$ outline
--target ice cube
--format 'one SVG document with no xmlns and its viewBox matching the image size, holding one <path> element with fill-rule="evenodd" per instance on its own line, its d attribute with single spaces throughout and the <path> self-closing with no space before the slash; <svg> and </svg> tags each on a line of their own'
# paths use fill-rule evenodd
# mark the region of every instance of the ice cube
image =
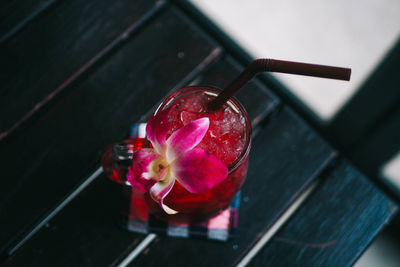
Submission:
<svg viewBox="0 0 400 267">
<path fill-rule="evenodd" d="M 184 125 L 185 125 L 199 118 L 200 117 L 199 114 L 186 111 L 182 111 L 180 115 L 180 119 Z"/>
</svg>

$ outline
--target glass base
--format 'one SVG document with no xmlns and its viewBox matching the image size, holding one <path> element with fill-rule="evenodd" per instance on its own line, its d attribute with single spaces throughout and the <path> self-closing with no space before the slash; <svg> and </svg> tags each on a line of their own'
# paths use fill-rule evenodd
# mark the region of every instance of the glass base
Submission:
<svg viewBox="0 0 400 267">
<path fill-rule="evenodd" d="M 123 191 L 123 201 L 125 205 L 122 210 L 122 216 L 120 224 L 123 228 L 129 231 L 146 234 L 153 233 L 175 237 L 190 238 L 197 238 L 223 241 L 227 241 L 233 238 L 236 234 L 238 225 L 238 221 L 240 198 L 240 192 L 237 193 L 230 206 L 216 214 L 194 222 L 191 220 L 185 221 L 180 217 L 171 216 L 166 220 L 161 219 L 150 213 L 147 207 L 145 198 L 135 190 L 128 186 L 124 186 Z"/>
</svg>

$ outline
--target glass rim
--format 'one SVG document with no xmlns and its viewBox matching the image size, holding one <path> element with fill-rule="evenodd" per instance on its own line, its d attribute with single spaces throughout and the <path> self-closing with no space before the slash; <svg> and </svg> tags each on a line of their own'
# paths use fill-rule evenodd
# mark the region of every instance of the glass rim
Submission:
<svg viewBox="0 0 400 267">
<path fill-rule="evenodd" d="M 235 108 L 238 109 L 245 119 L 246 142 L 243 149 L 242 153 L 238 156 L 236 160 L 231 163 L 228 167 L 228 175 L 235 171 L 242 163 L 247 157 L 249 153 L 251 146 L 251 140 L 252 128 L 250 120 L 248 114 L 243 106 L 240 102 L 236 97 L 232 97 L 227 101 L 234 105 Z M 173 93 L 164 99 L 154 113 L 155 115 L 160 110 L 162 110 L 182 97 L 187 94 L 198 91 L 207 91 L 218 94 L 223 90 L 215 86 L 205 85 L 196 85 L 194 86 L 188 86 L 177 90 Z"/>
</svg>

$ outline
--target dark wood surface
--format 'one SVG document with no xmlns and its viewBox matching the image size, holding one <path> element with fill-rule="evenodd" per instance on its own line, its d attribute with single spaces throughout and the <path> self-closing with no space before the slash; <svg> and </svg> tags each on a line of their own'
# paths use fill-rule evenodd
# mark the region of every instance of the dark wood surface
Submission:
<svg viewBox="0 0 400 267">
<path fill-rule="evenodd" d="M 379 126 L 369 133 L 369 135 L 362 138 L 357 142 L 357 149 L 348 153 L 357 165 L 362 167 L 365 173 L 373 177 L 377 176 L 380 173 L 382 165 L 396 155 L 400 149 L 400 108 L 398 108 L 387 116 L 385 120 L 380 123 Z M 400 195 L 398 195 L 398 199 L 400 199 Z M 398 104 L 400 107 L 400 100 Z"/>
<path fill-rule="evenodd" d="M 120 186 L 109 181 L 103 174 L 92 180 L 88 179 L 100 165 L 100 156 L 105 145 L 126 138 L 130 124 L 146 119 L 163 97 L 173 90 L 189 84 L 209 84 L 225 87 L 244 67 L 206 27 L 190 17 L 186 9 L 167 1 L 121 0 L 111 3 L 104 1 L 64 1 L 58 0 L 45 8 L 42 1 L 30 1 L 29 10 L 18 9 L 6 21 L 5 32 L 9 32 L 18 25 L 23 25 L 3 42 L 0 53 L 5 60 L 4 77 L 1 88 L 0 113 L 0 161 L 3 165 L 0 183 L 0 250 L 5 256 L 4 263 L 8 266 L 83 266 L 118 265 L 146 236 L 128 232 L 118 228 L 118 210 L 120 206 Z M 338 152 L 322 138 L 298 115 L 269 90 L 269 85 L 256 79 L 237 95 L 248 111 L 254 127 L 254 140 L 247 180 L 243 188 L 237 239 L 224 243 L 199 240 L 158 237 L 133 262 L 134 266 L 229 265 L 237 263 L 269 229 L 310 183 L 323 177 L 323 181 L 306 203 L 281 231 L 283 239 L 296 233 L 296 225 L 308 224 L 309 232 L 321 223 L 327 224 L 323 237 L 315 233 L 309 237 L 316 239 L 337 234 L 338 239 L 350 236 L 345 245 L 299 259 L 308 265 L 327 263 L 347 247 L 355 247 L 339 263 L 350 265 L 367 246 L 393 214 L 396 206 L 345 160 L 334 166 Z M 275 239 L 257 255 L 254 262 L 264 265 L 285 263 L 288 259 L 274 251 L 275 259 L 269 259 L 270 248 L 279 239 Z M 340 203 L 348 204 L 348 208 L 332 213 L 331 193 L 340 195 Z M 357 214 L 364 216 L 353 220 L 348 219 L 344 227 L 336 227 L 341 218 L 353 218 Z M 327 211 L 316 216 L 300 216 L 315 209 Z M 356 228 L 366 229 L 363 235 L 350 233 Z M 372 198 L 361 201 L 358 197 L 367 194 Z M 334 177 L 350 177 L 341 183 Z M 87 183 L 82 191 L 76 189 Z M 286 250 L 294 255 L 299 252 Z"/>
<path fill-rule="evenodd" d="M 91 184 L 89 188 L 81 193 L 59 214 L 42 228 L 39 232 L 12 256 L 7 258 L 3 265 L 8 266 L 104 266 L 109 265 L 115 261 L 121 260 L 145 237 L 142 235 L 128 232 L 122 229 L 118 225 L 118 213 L 120 205 L 120 194 L 121 189 L 119 185 L 109 181 L 105 175 L 101 175 Z"/>
<path fill-rule="evenodd" d="M 359 257 L 371 240 L 388 222 L 388 218 L 397 211 L 395 203 L 388 201 L 386 206 L 375 204 L 385 201 L 386 197 L 369 182 L 356 170 L 342 159 L 331 173 L 325 175 L 315 191 L 293 217 L 275 236 L 272 240 L 255 258 L 249 266 L 312 266 L 337 266 L 349 266 Z M 363 223 L 371 217 L 376 218 L 368 223 Z"/>
<path fill-rule="evenodd" d="M 90 68 L 108 52 L 125 39 L 124 34 L 134 31 L 140 22 L 146 18 L 146 13 L 152 11 L 155 5 L 155 1 L 141 0 L 136 2 L 119 0 L 110 5 L 108 1 L 92 0 L 88 1 L 72 0 L 59 3 L 33 21 L 17 34 L 2 44 L 0 53 L 2 60 L 7 66 L 3 71 L 0 104 L 0 138 L 3 138 L 15 129 L 16 124 L 21 124 L 49 101 L 65 90 L 68 85 Z"/>
<path fill-rule="evenodd" d="M 59 0 L 22 0 L 20 1 L 2 1 L 0 4 L 0 15 L 1 19 L 0 26 L 0 43 L 6 40 L 15 34 L 44 12 L 56 2 Z"/>
<path fill-rule="evenodd" d="M 1 242 L 3 250 L 5 245 L 10 245 L 10 239 L 14 242 L 31 229 L 36 222 L 61 201 L 98 166 L 101 153 L 105 146 L 126 136 L 130 125 L 136 121 L 152 107 L 159 102 L 166 93 L 177 85 L 204 60 L 216 54 L 218 46 L 199 32 L 193 35 L 193 26 L 187 23 L 181 23 L 185 16 L 169 8 L 160 14 L 159 19 L 148 25 L 107 60 L 78 83 L 72 86 L 63 97 L 56 100 L 38 116 L 30 120 L 23 129 L 8 137 L 0 143 L 0 160 L 5 163 L 3 170 L 3 177 L 18 177 L 18 179 L 0 179 L 0 212 L 2 220 Z M 178 40 L 169 34 L 174 30 L 179 30 L 182 39 Z M 174 74 L 164 71 L 174 65 Z M 177 56 L 182 52 L 186 54 L 183 59 Z M 156 35 L 160 42 L 152 42 Z M 46 188 L 46 194 L 37 194 Z M 146 54 L 136 52 L 146 50 Z"/>
</svg>

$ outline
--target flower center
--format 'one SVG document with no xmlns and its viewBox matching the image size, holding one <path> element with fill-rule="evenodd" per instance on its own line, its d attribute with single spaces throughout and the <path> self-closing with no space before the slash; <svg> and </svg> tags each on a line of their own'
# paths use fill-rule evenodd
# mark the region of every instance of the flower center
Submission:
<svg viewBox="0 0 400 267">
<path fill-rule="evenodd" d="M 168 176 L 170 172 L 170 167 L 167 161 L 164 157 L 160 157 L 160 158 L 154 161 L 150 169 L 152 173 L 151 177 L 153 177 L 153 179 L 157 180 L 157 182 L 164 180 L 166 178 L 166 174 Z"/>
</svg>

